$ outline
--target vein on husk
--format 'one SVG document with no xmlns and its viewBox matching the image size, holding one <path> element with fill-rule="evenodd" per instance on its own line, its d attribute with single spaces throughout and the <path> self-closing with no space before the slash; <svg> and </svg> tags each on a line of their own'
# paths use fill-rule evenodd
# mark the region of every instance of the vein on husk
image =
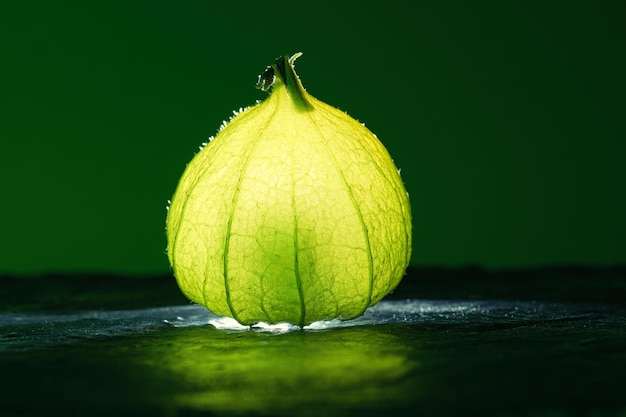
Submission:
<svg viewBox="0 0 626 417">
<path fill-rule="evenodd" d="M 328 140 L 314 118 L 309 116 L 312 123 L 318 131 L 320 136 L 323 140 L 321 142 L 334 165 L 347 191 L 349 197 L 357 215 L 363 233 L 366 255 L 367 253 L 368 266 L 369 291 L 366 302 L 358 316 L 362 315 L 365 310 L 370 306 L 373 292 L 373 261 L 368 230 L 362 213 L 354 195 L 352 188 L 347 181 L 339 163 L 330 149 L 327 142 Z"/>
<path fill-rule="evenodd" d="M 277 110 L 276 106 L 270 117 L 268 117 L 263 127 L 259 131 L 257 140 L 254 141 L 247 153 L 246 158 L 242 166 L 236 185 L 235 191 L 233 197 L 233 201 L 229 215 L 225 237 L 223 258 L 223 271 L 224 283 L 226 302 L 232 316 L 235 320 L 239 321 L 232 303 L 229 281 L 228 260 L 228 254 L 229 250 L 232 226 L 234 216 L 240 193 L 240 187 L 250 162 L 253 154 L 259 143 L 263 134 Z M 205 272 L 204 298 L 206 304 L 206 283 L 207 275 Z"/>
</svg>

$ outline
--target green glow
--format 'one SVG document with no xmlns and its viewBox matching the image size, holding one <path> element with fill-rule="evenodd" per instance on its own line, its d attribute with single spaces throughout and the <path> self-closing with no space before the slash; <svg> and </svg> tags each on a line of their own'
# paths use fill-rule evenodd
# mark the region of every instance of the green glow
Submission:
<svg viewBox="0 0 626 417">
<path fill-rule="evenodd" d="M 354 408 L 390 402 L 399 407 L 421 393 L 415 391 L 408 395 L 403 383 L 405 377 L 418 365 L 409 359 L 410 349 L 397 337 L 378 330 L 363 328 L 354 328 L 315 333 L 294 333 L 277 336 L 247 332 L 238 334 L 212 330 L 211 343 L 206 343 L 206 331 L 177 329 L 172 341 L 178 348 L 170 350 L 170 356 L 162 358 L 157 367 L 158 371 L 177 381 L 182 381 L 194 388 L 172 393 L 166 400 L 179 409 L 209 410 L 216 411 L 273 413 L 298 408 L 336 406 L 339 410 L 346 405 Z"/>
</svg>

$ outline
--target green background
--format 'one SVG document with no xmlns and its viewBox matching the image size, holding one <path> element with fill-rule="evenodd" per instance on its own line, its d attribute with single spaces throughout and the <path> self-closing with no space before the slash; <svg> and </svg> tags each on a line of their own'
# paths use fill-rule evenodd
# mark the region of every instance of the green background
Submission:
<svg viewBox="0 0 626 417">
<path fill-rule="evenodd" d="M 494 268 L 558 264 L 610 265 L 626 262 L 625 138 L 626 8 L 619 1 L 433 1 L 401 2 L 323 1 L 298 3 L 198 1 L 4 2 L 0 5 L 0 165 L 1 205 L 0 274 L 33 274 L 49 271 L 101 271 L 131 274 L 167 273 L 164 223 L 167 203 L 188 160 L 232 112 L 266 96 L 254 88 L 257 76 L 278 55 L 302 51 L 297 70 L 309 93 L 363 121 L 385 144 L 401 171 L 412 200 L 414 223 L 413 265 L 457 266 L 471 264 Z"/>
</svg>

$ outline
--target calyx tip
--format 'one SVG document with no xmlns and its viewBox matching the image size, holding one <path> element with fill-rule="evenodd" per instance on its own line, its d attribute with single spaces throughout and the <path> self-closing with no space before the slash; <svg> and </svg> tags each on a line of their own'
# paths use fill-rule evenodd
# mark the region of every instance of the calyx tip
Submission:
<svg viewBox="0 0 626 417">
<path fill-rule="evenodd" d="M 258 76 L 256 87 L 257 88 L 263 91 L 269 91 L 274 84 L 276 75 L 276 71 L 284 82 L 287 78 L 287 71 L 289 70 L 294 71 L 294 66 L 295 60 L 301 56 L 303 52 L 297 52 L 290 57 L 286 55 L 276 58 L 274 64 L 267 66 L 263 73 Z M 291 68 L 286 68 L 286 62 L 287 64 Z"/>
<path fill-rule="evenodd" d="M 277 76 L 281 84 L 285 86 L 287 91 L 296 106 L 302 110 L 306 111 L 311 109 L 311 105 L 308 100 L 306 93 L 295 71 L 294 64 L 296 59 L 302 55 L 302 51 L 294 54 L 290 57 L 286 55 L 277 58 L 273 65 L 268 66 L 263 73 L 258 76 L 256 87 L 263 91 L 269 91 L 275 84 Z"/>
</svg>

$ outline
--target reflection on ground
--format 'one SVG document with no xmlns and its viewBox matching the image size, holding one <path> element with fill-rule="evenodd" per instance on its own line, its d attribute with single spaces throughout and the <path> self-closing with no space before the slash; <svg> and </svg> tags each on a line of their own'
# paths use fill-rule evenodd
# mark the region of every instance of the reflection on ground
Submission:
<svg viewBox="0 0 626 417">
<path fill-rule="evenodd" d="M 18 416 L 69 414 L 136 416 L 137 409 L 148 415 L 240 414 L 306 416 L 414 415 L 417 408 L 421 415 L 511 415 L 510 410 L 521 410 L 527 415 L 568 415 L 591 410 L 597 415 L 618 415 L 625 411 L 620 386 L 626 363 L 623 342 L 626 337 L 624 308 L 618 306 L 555 304 L 535 302 L 416 300 L 383 300 L 358 319 L 343 322 L 336 320 L 316 323 L 303 329 L 288 325 L 243 327 L 221 319 L 200 306 L 190 305 L 136 310 L 90 311 L 68 314 L 0 313 L 0 368 L 6 376 L 0 386 L 2 414 Z"/>
</svg>

